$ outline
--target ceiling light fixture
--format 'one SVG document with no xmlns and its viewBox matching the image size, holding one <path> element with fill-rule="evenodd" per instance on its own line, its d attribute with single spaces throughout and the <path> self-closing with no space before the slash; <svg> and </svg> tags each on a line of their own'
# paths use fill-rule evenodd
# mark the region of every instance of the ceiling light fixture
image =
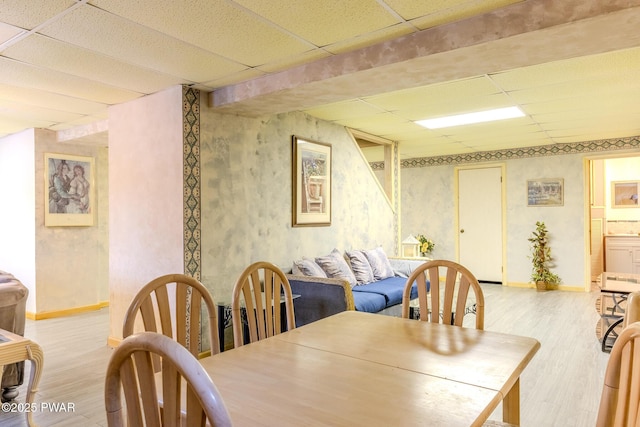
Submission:
<svg viewBox="0 0 640 427">
<path fill-rule="evenodd" d="M 525 116 L 520 107 L 513 107 L 509 107 L 470 113 L 448 116 L 432 119 L 421 120 L 414 122 L 429 129 L 435 129 L 470 124 L 494 121 Z"/>
</svg>

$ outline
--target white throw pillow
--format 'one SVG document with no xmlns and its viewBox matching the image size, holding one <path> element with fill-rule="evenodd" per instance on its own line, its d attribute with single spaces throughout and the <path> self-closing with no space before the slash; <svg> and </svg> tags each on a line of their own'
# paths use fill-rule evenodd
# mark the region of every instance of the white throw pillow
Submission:
<svg viewBox="0 0 640 427">
<path fill-rule="evenodd" d="M 373 271 L 374 276 L 376 280 L 382 280 L 386 278 L 394 276 L 394 272 L 392 267 L 389 261 L 387 256 L 382 247 L 378 247 L 371 250 L 364 251 L 366 257 L 369 262 Z"/>
<path fill-rule="evenodd" d="M 358 285 L 361 285 L 373 282 L 375 279 L 372 268 L 363 251 L 359 250 L 355 250 L 351 251 L 346 251 L 346 254 L 349 259 L 351 264 L 351 268 L 357 281 Z"/>
</svg>

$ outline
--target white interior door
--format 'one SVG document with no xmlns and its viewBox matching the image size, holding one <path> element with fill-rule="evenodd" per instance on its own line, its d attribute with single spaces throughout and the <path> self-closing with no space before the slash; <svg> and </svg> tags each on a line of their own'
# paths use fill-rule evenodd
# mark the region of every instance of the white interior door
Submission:
<svg viewBox="0 0 640 427">
<path fill-rule="evenodd" d="M 470 270 L 478 280 L 501 283 L 502 279 L 503 239 L 502 228 L 502 166 L 471 169 L 458 169 L 458 214 L 459 262 Z"/>
</svg>

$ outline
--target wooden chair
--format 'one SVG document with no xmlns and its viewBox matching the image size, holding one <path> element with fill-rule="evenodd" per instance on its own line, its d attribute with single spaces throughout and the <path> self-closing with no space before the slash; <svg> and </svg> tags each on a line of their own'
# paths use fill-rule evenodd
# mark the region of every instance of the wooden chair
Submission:
<svg viewBox="0 0 640 427">
<path fill-rule="evenodd" d="M 154 279 L 143 287 L 134 298 L 125 315 L 123 330 L 123 337 L 127 337 L 133 334 L 136 321 L 140 313 L 145 331 L 157 332 L 174 339 L 186 348 L 196 357 L 200 355 L 199 341 L 202 319 L 202 301 L 208 312 L 209 325 L 209 338 L 211 354 L 216 354 L 220 352 L 219 339 L 217 332 L 217 311 L 210 293 L 198 280 L 183 274 L 169 274 Z"/>
<path fill-rule="evenodd" d="M 628 294 L 626 301 L 626 307 L 623 320 L 622 327 L 624 328 L 630 324 L 640 321 L 640 292 L 636 291 Z"/>
<path fill-rule="evenodd" d="M 611 351 L 605 374 L 604 384 L 597 419 L 596 427 L 619 427 L 640 426 L 640 322 L 634 322 L 624 328 L 616 340 Z"/>
<path fill-rule="evenodd" d="M 184 347 L 167 336 L 152 332 L 143 332 L 128 337 L 116 348 L 108 364 L 105 381 L 105 404 L 108 427 L 141 426 L 231 426 L 232 422 L 223 400 L 211 379 L 195 357 Z M 151 358 L 159 358 L 161 362 L 162 380 L 157 383 Z M 127 410 L 123 409 L 122 400 L 124 395 Z"/>
<path fill-rule="evenodd" d="M 234 340 L 234 347 L 245 345 L 245 332 L 248 332 L 247 342 L 254 342 L 280 333 L 284 325 L 288 331 L 295 328 L 295 322 L 293 300 L 290 283 L 283 272 L 276 266 L 268 262 L 261 261 L 248 266 L 242 273 L 235 284 L 232 296 L 232 316 Z M 281 303 L 284 303 L 285 313 L 282 313 Z M 286 326 L 283 322 L 286 314 Z"/>
<path fill-rule="evenodd" d="M 419 319 L 425 321 L 429 320 L 434 323 L 444 323 L 462 327 L 469 289 L 473 290 L 475 297 L 475 305 L 476 317 L 475 328 L 482 330 L 484 326 L 484 299 L 482 290 L 477 280 L 471 272 L 463 266 L 455 262 L 444 260 L 433 260 L 424 263 L 415 269 L 407 281 L 404 289 L 402 303 L 402 317 L 409 318 L 412 284 L 417 281 L 419 306 L 421 315 Z M 439 286 L 441 277 L 445 277 L 443 289 Z M 430 281 L 430 289 L 427 293 L 426 280 Z M 423 315 L 427 312 L 431 315 Z"/>
</svg>

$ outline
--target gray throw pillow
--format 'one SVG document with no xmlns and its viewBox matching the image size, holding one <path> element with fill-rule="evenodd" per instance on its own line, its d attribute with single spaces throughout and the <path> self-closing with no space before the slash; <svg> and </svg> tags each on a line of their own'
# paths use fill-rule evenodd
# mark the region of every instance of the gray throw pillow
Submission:
<svg viewBox="0 0 640 427">
<path fill-rule="evenodd" d="M 348 281 L 352 287 L 356 285 L 357 281 L 354 275 L 342 254 L 335 248 L 331 253 L 325 256 L 315 258 L 315 262 L 323 269 L 327 276 L 326 277 L 343 279 Z"/>
<path fill-rule="evenodd" d="M 328 277 L 324 271 L 314 260 L 307 258 L 302 257 L 304 259 L 294 261 L 294 266 L 293 270 L 295 274 L 299 273 L 305 276 L 318 277 Z"/>
<path fill-rule="evenodd" d="M 355 250 L 351 251 L 346 251 L 346 254 L 349 259 L 351 264 L 351 268 L 357 281 L 358 285 L 361 285 L 373 282 L 375 280 L 372 268 L 363 251 L 359 250 Z"/>
</svg>

